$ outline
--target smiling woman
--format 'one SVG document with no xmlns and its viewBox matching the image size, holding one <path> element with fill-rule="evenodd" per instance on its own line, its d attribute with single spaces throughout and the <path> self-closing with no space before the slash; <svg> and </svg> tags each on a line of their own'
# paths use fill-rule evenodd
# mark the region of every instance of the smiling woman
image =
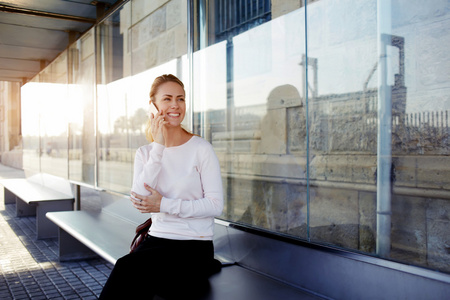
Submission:
<svg viewBox="0 0 450 300">
<path fill-rule="evenodd" d="M 156 294 L 173 299 L 190 299 L 203 291 L 207 286 L 207 279 L 217 265 L 214 259 L 213 235 L 214 217 L 221 215 L 223 208 L 223 198 L 222 181 L 219 162 L 211 144 L 205 140 L 185 130 L 181 126 L 186 110 L 184 85 L 175 75 L 162 75 L 155 79 L 150 92 L 150 104 L 155 104 L 159 110 L 156 114 L 151 113 L 148 132 L 154 141 L 139 148 L 135 156 L 133 185 L 130 199 L 134 207 L 142 213 L 151 213 L 152 224 L 148 232 L 148 237 L 131 253 L 118 260 L 102 292 L 100 299 L 130 298 L 135 299 L 150 298 Z M 128 286 L 147 286 L 144 292 L 138 289 L 128 290 Z M 130 273 L 136 274 L 130 279 Z M 150 272 L 155 269 L 159 272 Z"/>
<path fill-rule="evenodd" d="M 151 142 L 155 140 L 161 144 L 166 144 L 165 136 L 175 134 L 174 137 L 179 135 L 179 141 L 174 141 L 174 145 L 170 144 L 167 146 L 176 146 L 177 143 L 184 143 L 193 135 L 181 127 L 186 111 L 186 107 L 184 85 L 176 76 L 169 74 L 157 77 L 153 83 L 150 93 L 150 104 L 155 105 L 159 112 L 155 114 L 151 114 L 148 122 L 146 131 L 147 135 L 147 139 Z M 158 129 L 162 126 L 161 130 Z"/>
<path fill-rule="evenodd" d="M 184 91 L 182 86 L 175 82 L 167 81 L 159 86 L 158 90 L 156 94 L 151 101 L 153 103 L 159 108 L 159 113 L 163 121 L 165 121 L 166 128 L 173 127 L 180 127 L 181 122 L 184 118 L 186 108 Z M 153 118 L 155 118 L 158 116 L 154 115 Z"/>
</svg>

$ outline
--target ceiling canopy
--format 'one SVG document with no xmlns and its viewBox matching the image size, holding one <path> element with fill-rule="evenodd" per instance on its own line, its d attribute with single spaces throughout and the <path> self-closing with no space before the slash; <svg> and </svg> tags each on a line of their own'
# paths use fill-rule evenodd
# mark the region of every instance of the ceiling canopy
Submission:
<svg viewBox="0 0 450 300">
<path fill-rule="evenodd" d="M 98 22 L 109 11 L 127 1 L 121 0 L 105 0 L 101 1 L 83 0 L 0 0 L 0 81 L 12 81 L 25 83 L 31 79 L 53 60 L 82 34 Z"/>
</svg>

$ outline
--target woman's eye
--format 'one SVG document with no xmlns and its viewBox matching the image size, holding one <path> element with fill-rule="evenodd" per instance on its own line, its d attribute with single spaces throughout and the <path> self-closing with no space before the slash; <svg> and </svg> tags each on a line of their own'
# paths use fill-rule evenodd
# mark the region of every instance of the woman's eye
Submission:
<svg viewBox="0 0 450 300">
<path fill-rule="evenodd" d="M 184 100 L 186 99 L 182 98 L 177 99 L 180 101 L 186 101 Z"/>
</svg>

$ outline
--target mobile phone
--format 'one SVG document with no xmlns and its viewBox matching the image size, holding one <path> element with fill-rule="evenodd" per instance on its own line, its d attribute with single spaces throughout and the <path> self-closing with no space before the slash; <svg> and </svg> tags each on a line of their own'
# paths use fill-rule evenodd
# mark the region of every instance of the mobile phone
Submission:
<svg viewBox="0 0 450 300">
<path fill-rule="evenodd" d="M 153 102 L 150 103 L 149 114 L 152 113 L 153 113 L 153 114 L 155 117 L 158 112 L 158 109 L 156 107 Z"/>
</svg>

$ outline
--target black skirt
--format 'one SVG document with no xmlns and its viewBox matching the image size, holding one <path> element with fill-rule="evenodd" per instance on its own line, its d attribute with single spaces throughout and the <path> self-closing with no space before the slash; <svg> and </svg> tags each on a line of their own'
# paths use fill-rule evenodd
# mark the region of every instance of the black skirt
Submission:
<svg viewBox="0 0 450 300">
<path fill-rule="evenodd" d="M 220 263 L 214 260 L 214 249 L 212 241 L 186 240 L 175 240 L 159 238 L 150 236 L 133 252 L 119 259 L 115 265 L 104 287 L 99 299 L 153 299 L 155 295 L 167 299 L 201 299 L 203 295 L 207 294 L 209 289 L 208 277 L 213 273 L 220 270 Z"/>
</svg>

